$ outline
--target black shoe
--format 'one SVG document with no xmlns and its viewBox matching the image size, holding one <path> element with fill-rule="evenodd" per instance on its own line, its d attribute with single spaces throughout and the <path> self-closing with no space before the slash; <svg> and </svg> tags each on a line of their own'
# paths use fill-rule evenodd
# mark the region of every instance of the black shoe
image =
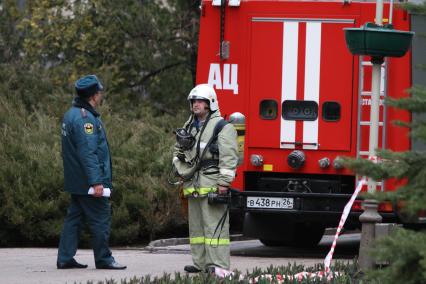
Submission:
<svg viewBox="0 0 426 284">
<path fill-rule="evenodd" d="M 75 259 L 72 259 L 71 261 L 63 263 L 59 262 L 57 262 L 57 269 L 67 269 L 82 268 L 86 268 L 89 266 L 87 265 L 78 263 Z"/>
<path fill-rule="evenodd" d="M 114 261 L 112 263 L 104 265 L 98 265 L 97 264 L 96 269 L 104 269 L 119 270 L 123 270 L 127 268 L 127 266 L 121 265 L 118 263 Z"/>
<path fill-rule="evenodd" d="M 205 273 L 211 274 L 215 274 L 216 268 L 214 266 L 210 266 L 205 269 Z"/>
<path fill-rule="evenodd" d="M 187 265 L 184 267 L 184 271 L 188 272 L 189 273 L 197 273 L 201 272 L 201 270 L 195 266 L 191 265 Z"/>
</svg>

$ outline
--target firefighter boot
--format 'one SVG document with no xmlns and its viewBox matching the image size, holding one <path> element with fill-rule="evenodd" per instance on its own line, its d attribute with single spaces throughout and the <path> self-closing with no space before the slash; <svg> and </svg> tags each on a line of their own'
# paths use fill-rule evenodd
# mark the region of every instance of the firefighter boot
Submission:
<svg viewBox="0 0 426 284">
<path fill-rule="evenodd" d="M 193 265 L 187 265 L 184 267 L 184 271 L 188 272 L 189 273 L 197 273 L 201 272 L 201 269 L 200 269 Z"/>
</svg>

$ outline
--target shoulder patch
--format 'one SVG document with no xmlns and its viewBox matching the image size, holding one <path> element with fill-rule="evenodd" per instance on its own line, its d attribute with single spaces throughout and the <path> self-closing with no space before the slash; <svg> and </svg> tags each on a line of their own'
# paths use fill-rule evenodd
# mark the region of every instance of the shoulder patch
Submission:
<svg viewBox="0 0 426 284">
<path fill-rule="evenodd" d="M 86 134 L 93 134 L 94 127 L 92 123 L 85 123 L 84 126 L 84 130 Z"/>
</svg>

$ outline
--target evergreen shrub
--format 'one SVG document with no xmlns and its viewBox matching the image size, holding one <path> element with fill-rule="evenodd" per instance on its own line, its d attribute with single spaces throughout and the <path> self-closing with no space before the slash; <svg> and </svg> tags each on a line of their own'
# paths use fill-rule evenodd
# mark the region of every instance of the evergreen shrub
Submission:
<svg viewBox="0 0 426 284">
<path fill-rule="evenodd" d="M 61 154 L 60 133 L 61 117 L 56 117 L 41 109 L 27 110 L 22 102 L 18 99 L 12 101 L 0 95 L 0 228 L 0 246 L 9 246 L 26 244 L 39 245 L 56 245 L 69 199 L 68 194 L 63 192 L 63 170 Z M 167 177 L 171 167 L 171 156 L 174 139 L 172 131 L 177 119 L 168 115 L 152 117 L 148 108 L 141 119 L 133 119 L 110 113 L 107 104 L 100 109 L 110 143 L 113 165 L 113 177 L 114 191 L 112 197 L 112 205 L 113 213 L 111 243 L 121 245 L 145 242 L 173 229 L 185 225 L 184 217 L 180 213 L 180 202 L 177 189 L 167 183 Z M 87 233 L 82 239 L 88 241 Z"/>
<path fill-rule="evenodd" d="M 197 32 L 198 5 L 190 5 L 185 1 L 171 2 L 167 8 L 157 1 L 40 1 L 21 1 L 5 0 L 0 7 L 0 246 L 33 245 L 56 245 L 69 201 L 69 195 L 63 192 L 63 171 L 60 140 L 60 126 L 63 114 L 71 105 L 74 81 L 84 74 L 98 74 L 106 88 L 106 102 L 100 109 L 107 133 L 111 150 L 113 165 L 112 226 L 111 245 L 139 244 L 157 237 L 180 233 L 185 226 L 185 219 L 181 214 L 177 190 L 166 182 L 171 165 L 171 152 L 174 141 L 172 130 L 181 125 L 186 118 L 183 113 L 187 113 L 186 93 L 192 87 L 196 58 L 194 50 Z M 82 237 L 83 243 L 89 243 L 89 235 L 85 231 Z"/>
</svg>

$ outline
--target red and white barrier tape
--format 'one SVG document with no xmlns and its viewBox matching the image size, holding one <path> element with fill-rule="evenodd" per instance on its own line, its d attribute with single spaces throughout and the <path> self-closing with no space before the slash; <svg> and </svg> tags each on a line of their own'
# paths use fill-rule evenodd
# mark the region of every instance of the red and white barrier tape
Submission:
<svg viewBox="0 0 426 284">
<path fill-rule="evenodd" d="M 324 267 L 325 273 L 329 273 L 330 271 L 330 266 L 334 251 L 336 246 L 337 240 L 349 214 L 353 204 L 355 200 L 362 188 L 365 183 L 366 185 L 366 179 L 364 176 L 358 183 L 353 194 L 348 202 L 345 206 L 334 238 L 331 248 L 324 261 Z M 368 159 L 374 163 L 379 163 L 380 159 L 376 156 L 369 156 Z"/>
<path fill-rule="evenodd" d="M 330 272 L 330 266 L 331 262 L 338 238 L 349 214 L 353 204 L 356 198 L 361 190 L 363 185 L 366 183 L 366 179 L 364 177 L 363 179 L 359 181 L 353 194 L 348 202 L 345 206 L 338 226 L 334 238 L 331 248 L 324 261 L 324 269 L 327 274 Z"/>
<path fill-rule="evenodd" d="M 258 283 L 260 280 L 277 281 L 273 283 L 282 284 L 286 279 L 291 281 L 296 280 L 299 282 L 305 279 L 315 279 L 313 278 L 323 279 L 325 276 L 328 281 L 337 276 L 340 276 L 341 274 L 337 272 L 335 273 L 328 273 L 326 274 L 323 270 L 318 272 L 301 272 L 294 275 L 286 275 L 276 274 L 278 275 L 267 274 L 261 275 L 249 280 L 249 283 L 252 284 Z M 214 275 L 220 278 L 226 278 L 231 279 L 235 276 L 234 272 L 221 268 L 215 267 Z M 240 281 L 244 280 L 244 276 L 239 274 L 239 279 Z"/>
<path fill-rule="evenodd" d="M 342 275 L 339 273 L 331 273 L 325 274 L 324 270 L 317 272 L 301 272 L 294 275 L 284 275 L 276 274 L 278 275 L 267 274 L 261 275 L 255 278 L 250 281 L 250 284 L 254 284 L 259 282 L 261 280 L 267 280 L 271 282 L 272 282 L 272 280 L 277 281 L 272 283 L 275 283 L 280 284 L 285 283 L 285 280 L 289 280 L 291 281 L 296 280 L 299 282 L 303 281 L 305 279 L 323 279 L 325 276 L 328 281 L 330 281 L 334 277 Z"/>
<path fill-rule="evenodd" d="M 284 280 L 293 280 L 295 279 L 300 282 L 304 279 L 311 279 L 316 278 L 323 279 L 324 276 L 328 281 L 337 276 L 341 275 L 337 272 L 331 273 L 330 266 L 331 262 L 337 242 L 337 240 L 341 232 L 355 200 L 362 188 L 362 186 L 366 183 L 366 179 L 364 178 L 358 182 L 358 183 L 353 194 L 348 202 L 345 206 L 338 226 L 334 238 L 331 248 L 324 261 L 324 271 L 312 272 L 307 272 L 303 271 L 294 275 L 281 275 L 279 274 L 275 275 L 267 274 L 261 275 L 255 278 L 250 281 L 251 284 L 258 283 L 259 280 L 264 279 L 272 281 L 275 278 L 278 284 L 284 283 Z M 215 268 L 215 275 L 221 278 L 229 277 L 230 279 L 235 274 L 228 270 L 220 268 Z M 239 278 L 244 278 L 241 274 Z"/>
<path fill-rule="evenodd" d="M 337 276 L 342 275 L 338 272 L 331 273 L 330 266 L 337 242 L 337 240 L 341 232 L 355 200 L 362 188 L 365 183 L 366 185 L 366 179 L 364 176 L 358 183 L 353 194 L 348 202 L 345 206 L 335 234 L 333 242 L 329 252 L 324 260 L 324 271 L 312 272 L 307 272 L 303 271 L 294 275 L 281 275 L 279 274 L 275 275 L 267 274 L 261 275 L 255 278 L 250 280 L 250 284 L 258 283 L 259 280 L 264 279 L 271 281 L 275 278 L 278 284 L 284 283 L 284 280 L 293 280 L 295 279 L 300 282 L 304 279 L 310 279 L 317 278 L 321 279 L 325 276 L 328 281 Z M 226 277 L 233 277 L 233 272 L 220 268 L 216 268 L 215 274 L 219 277 L 223 278 Z M 376 163 L 380 162 L 377 156 L 369 156 L 367 159 Z M 240 280 L 242 277 L 240 274 Z"/>
<path fill-rule="evenodd" d="M 299 282 L 305 279 L 310 279 L 317 278 L 322 279 L 325 277 L 328 282 L 335 277 L 342 275 L 338 272 L 331 272 L 330 267 L 331 262 L 337 242 L 337 240 L 341 232 L 355 200 L 367 180 L 364 178 L 358 182 L 358 183 L 353 194 L 348 202 L 345 206 L 337 229 L 334 238 L 331 248 L 324 261 L 324 271 L 312 272 L 307 272 L 303 271 L 294 275 L 275 275 L 267 274 L 259 276 L 255 278 L 250 281 L 251 284 L 258 283 L 258 281 L 262 279 L 266 279 L 270 281 L 275 278 L 278 284 L 284 283 L 284 280 L 296 280 Z"/>
</svg>

